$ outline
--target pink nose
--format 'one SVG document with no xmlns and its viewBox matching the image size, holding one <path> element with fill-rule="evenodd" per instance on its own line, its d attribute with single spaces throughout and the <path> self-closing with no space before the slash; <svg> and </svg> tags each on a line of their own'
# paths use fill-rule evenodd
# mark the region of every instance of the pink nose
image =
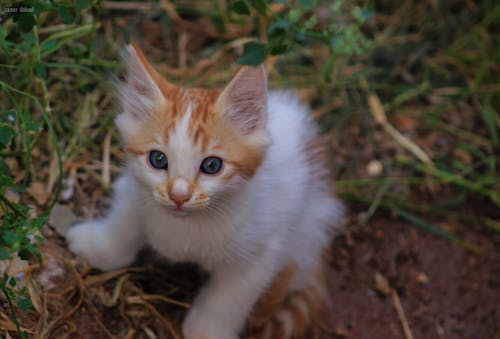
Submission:
<svg viewBox="0 0 500 339">
<path fill-rule="evenodd" d="M 182 205 L 191 198 L 191 195 L 188 193 L 183 194 L 169 193 L 169 195 L 170 199 L 177 205 L 177 207 L 183 206 Z"/>
</svg>

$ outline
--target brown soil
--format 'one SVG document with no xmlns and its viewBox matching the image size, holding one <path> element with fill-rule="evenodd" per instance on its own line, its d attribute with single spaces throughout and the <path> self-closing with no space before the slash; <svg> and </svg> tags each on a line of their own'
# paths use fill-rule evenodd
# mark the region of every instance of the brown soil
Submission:
<svg viewBox="0 0 500 339">
<path fill-rule="evenodd" d="M 449 241 L 437 238 L 408 224 L 386 219 L 378 219 L 363 230 L 335 240 L 332 251 L 333 258 L 330 282 L 332 297 L 336 306 L 330 321 L 337 334 L 342 334 L 349 338 L 403 338 L 403 330 L 391 296 L 381 292 L 375 281 L 375 274 L 380 274 L 388 279 L 390 285 L 396 292 L 400 299 L 410 328 L 415 338 L 494 338 L 500 329 L 500 258 L 497 249 L 499 238 L 489 240 L 488 235 L 479 235 L 475 240 L 485 251 L 485 255 L 478 255 L 458 247 Z"/>
<path fill-rule="evenodd" d="M 436 237 L 405 223 L 388 219 L 377 219 L 361 229 L 344 233 L 333 241 L 329 263 L 330 271 L 328 278 L 334 309 L 330 314 L 326 314 L 318 338 L 404 338 L 403 322 L 407 323 L 414 338 L 494 338 L 500 330 L 500 256 L 497 250 L 500 237 L 475 233 L 474 240 L 484 251 L 483 255 L 473 253 L 446 240 Z M 45 294 L 40 294 L 40 311 L 21 315 L 21 324 L 34 331 L 43 327 L 50 337 L 117 338 L 146 338 L 151 337 L 174 338 L 173 333 L 178 333 L 186 310 L 182 303 L 189 303 L 206 277 L 195 268 L 187 265 L 167 266 L 147 251 L 142 254 L 137 267 L 116 273 L 106 274 L 91 269 L 67 251 L 64 240 L 49 229 L 45 229 L 47 241 L 42 250 L 46 259 L 46 268 L 35 274 L 36 280 L 45 285 Z M 399 297 L 406 321 L 402 321 L 396 309 L 394 296 Z"/>
</svg>

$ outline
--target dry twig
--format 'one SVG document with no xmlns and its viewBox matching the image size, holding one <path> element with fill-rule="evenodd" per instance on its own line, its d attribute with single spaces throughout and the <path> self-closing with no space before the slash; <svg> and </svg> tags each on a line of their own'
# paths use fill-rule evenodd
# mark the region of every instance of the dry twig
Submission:
<svg viewBox="0 0 500 339">
<path fill-rule="evenodd" d="M 366 80 L 362 79 L 360 83 L 363 89 L 368 92 L 368 103 L 370 107 L 371 112 L 376 122 L 382 126 L 385 131 L 403 147 L 410 151 L 413 154 L 421 161 L 426 164 L 432 168 L 435 167 L 432 161 L 428 155 L 416 144 L 404 136 L 389 123 L 379 98 L 375 93 L 369 91 L 368 86 Z"/>
<path fill-rule="evenodd" d="M 398 295 L 396 291 L 393 289 L 391 294 L 392 296 L 393 303 L 397 313 L 403 329 L 404 333 L 406 339 L 413 339 L 413 336 L 406 317 Z"/>
</svg>

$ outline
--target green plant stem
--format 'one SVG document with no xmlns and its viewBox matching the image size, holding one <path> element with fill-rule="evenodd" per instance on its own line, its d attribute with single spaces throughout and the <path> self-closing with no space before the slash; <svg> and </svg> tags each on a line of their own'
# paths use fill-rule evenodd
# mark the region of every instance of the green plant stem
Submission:
<svg viewBox="0 0 500 339">
<path fill-rule="evenodd" d="M 424 220 L 401 209 L 397 207 L 393 207 L 393 211 L 400 217 L 425 230 L 431 233 L 439 236 L 449 240 L 462 246 L 474 252 L 479 254 L 483 254 L 483 250 L 477 246 L 465 241 L 451 233 L 444 230 L 440 228 L 430 224 Z"/>
<path fill-rule="evenodd" d="M 433 168 L 422 163 L 414 163 L 409 159 L 401 157 L 396 158 L 400 163 L 413 166 L 420 171 L 424 173 L 432 175 L 438 178 L 441 182 L 446 183 L 452 183 L 469 190 L 480 194 L 490 199 L 494 203 L 498 206 L 500 206 L 500 193 L 486 188 L 479 183 L 470 181 L 460 176 L 441 170 L 437 168 Z"/>
<path fill-rule="evenodd" d="M 409 185 L 414 184 L 431 183 L 438 182 L 438 179 L 434 178 L 408 177 L 387 177 L 385 178 L 379 178 L 357 179 L 351 179 L 335 181 L 334 185 L 337 189 L 342 188 L 355 187 L 359 187 L 386 184 L 404 184 Z"/>
<path fill-rule="evenodd" d="M 58 140 L 52 124 L 43 105 L 39 102 L 38 98 L 28 93 L 15 88 L 11 86 L 0 80 L 0 86 L 4 88 L 7 92 L 10 91 L 17 93 L 30 99 L 34 101 L 39 108 L 45 123 L 48 126 L 49 134 L 55 147 L 55 150 L 57 155 L 59 176 L 55 194 L 54 193 L 54 198 L 45 213 L 48 214 L 54 205 L 56 204 L 62 189 L 62 155 Z"/>
<path fill-rule="evenodd" d="M 0 194 L 0 200 L 4 203 L 15 213 L 19 216 L 23 218 L 27 219 L 28 217 L 25 213 L 20 210 L 12 203 L 2 194 L 1 196 Z"/>
<path fill-rule="evenodd" d="M 475 245 L 464 240 L 452 233 L 444 230 L 425 221 L 407 212 L 402 209 L 409 207 L 405 205 L 401 206 L 401 199 L 397 200 L 393 199 L 383 199 L 378 203 L 379 208 L 389 211 L 395 214 L 399 217 L 408 221 L 416 226 L 436 235 L 452 241 L 457 244 L 476 253 L 481 253 L 481 250 Z M 366 195 L 361 195 L 349 192 L 338 193 L 345 201 L 352 201 L 363 204 L 365 206 L 371 206 L 373 202 L 371 197 L 367 197 Z M 414 206 L 410 206 L 410 209 Z"/>
<path fill-rule="evenodd" d="M 0 284 L 0 288 L 5 296 L 8 302 L 11 313 L 11 315 L 16 327 L 16 329 L 21 338 L 25 338 L 25 336 L 21 329 L 15 313 L 15 310 L 14 305 L 5 285 L 5 281 Z"/>
</svg>

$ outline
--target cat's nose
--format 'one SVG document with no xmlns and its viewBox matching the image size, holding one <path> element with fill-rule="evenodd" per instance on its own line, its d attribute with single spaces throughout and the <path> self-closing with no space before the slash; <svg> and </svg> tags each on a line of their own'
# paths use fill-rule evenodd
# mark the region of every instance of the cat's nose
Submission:
<svg viewBox="0 0 500 339">
<path fill-rule="evenodd" d="M 191 195 L 188 193 L 174 194 L 176 193 L 169 193 L 169 195 L 170 199 L 177 205 L 177 207 L 183 206 L 182 205 L 191 198 Z"/>
<path fill-rule="evenodd" d="M 190 192 L 189 185 L 185 179 L 181 178 L 178 178 L 174 180 L 174 181 L 169 192 L 169 196 L 172 201 L 176 204 L 177 208 L 179 208 L 187 201 L 191 198 L 191 194 Z"/>
</svg>

